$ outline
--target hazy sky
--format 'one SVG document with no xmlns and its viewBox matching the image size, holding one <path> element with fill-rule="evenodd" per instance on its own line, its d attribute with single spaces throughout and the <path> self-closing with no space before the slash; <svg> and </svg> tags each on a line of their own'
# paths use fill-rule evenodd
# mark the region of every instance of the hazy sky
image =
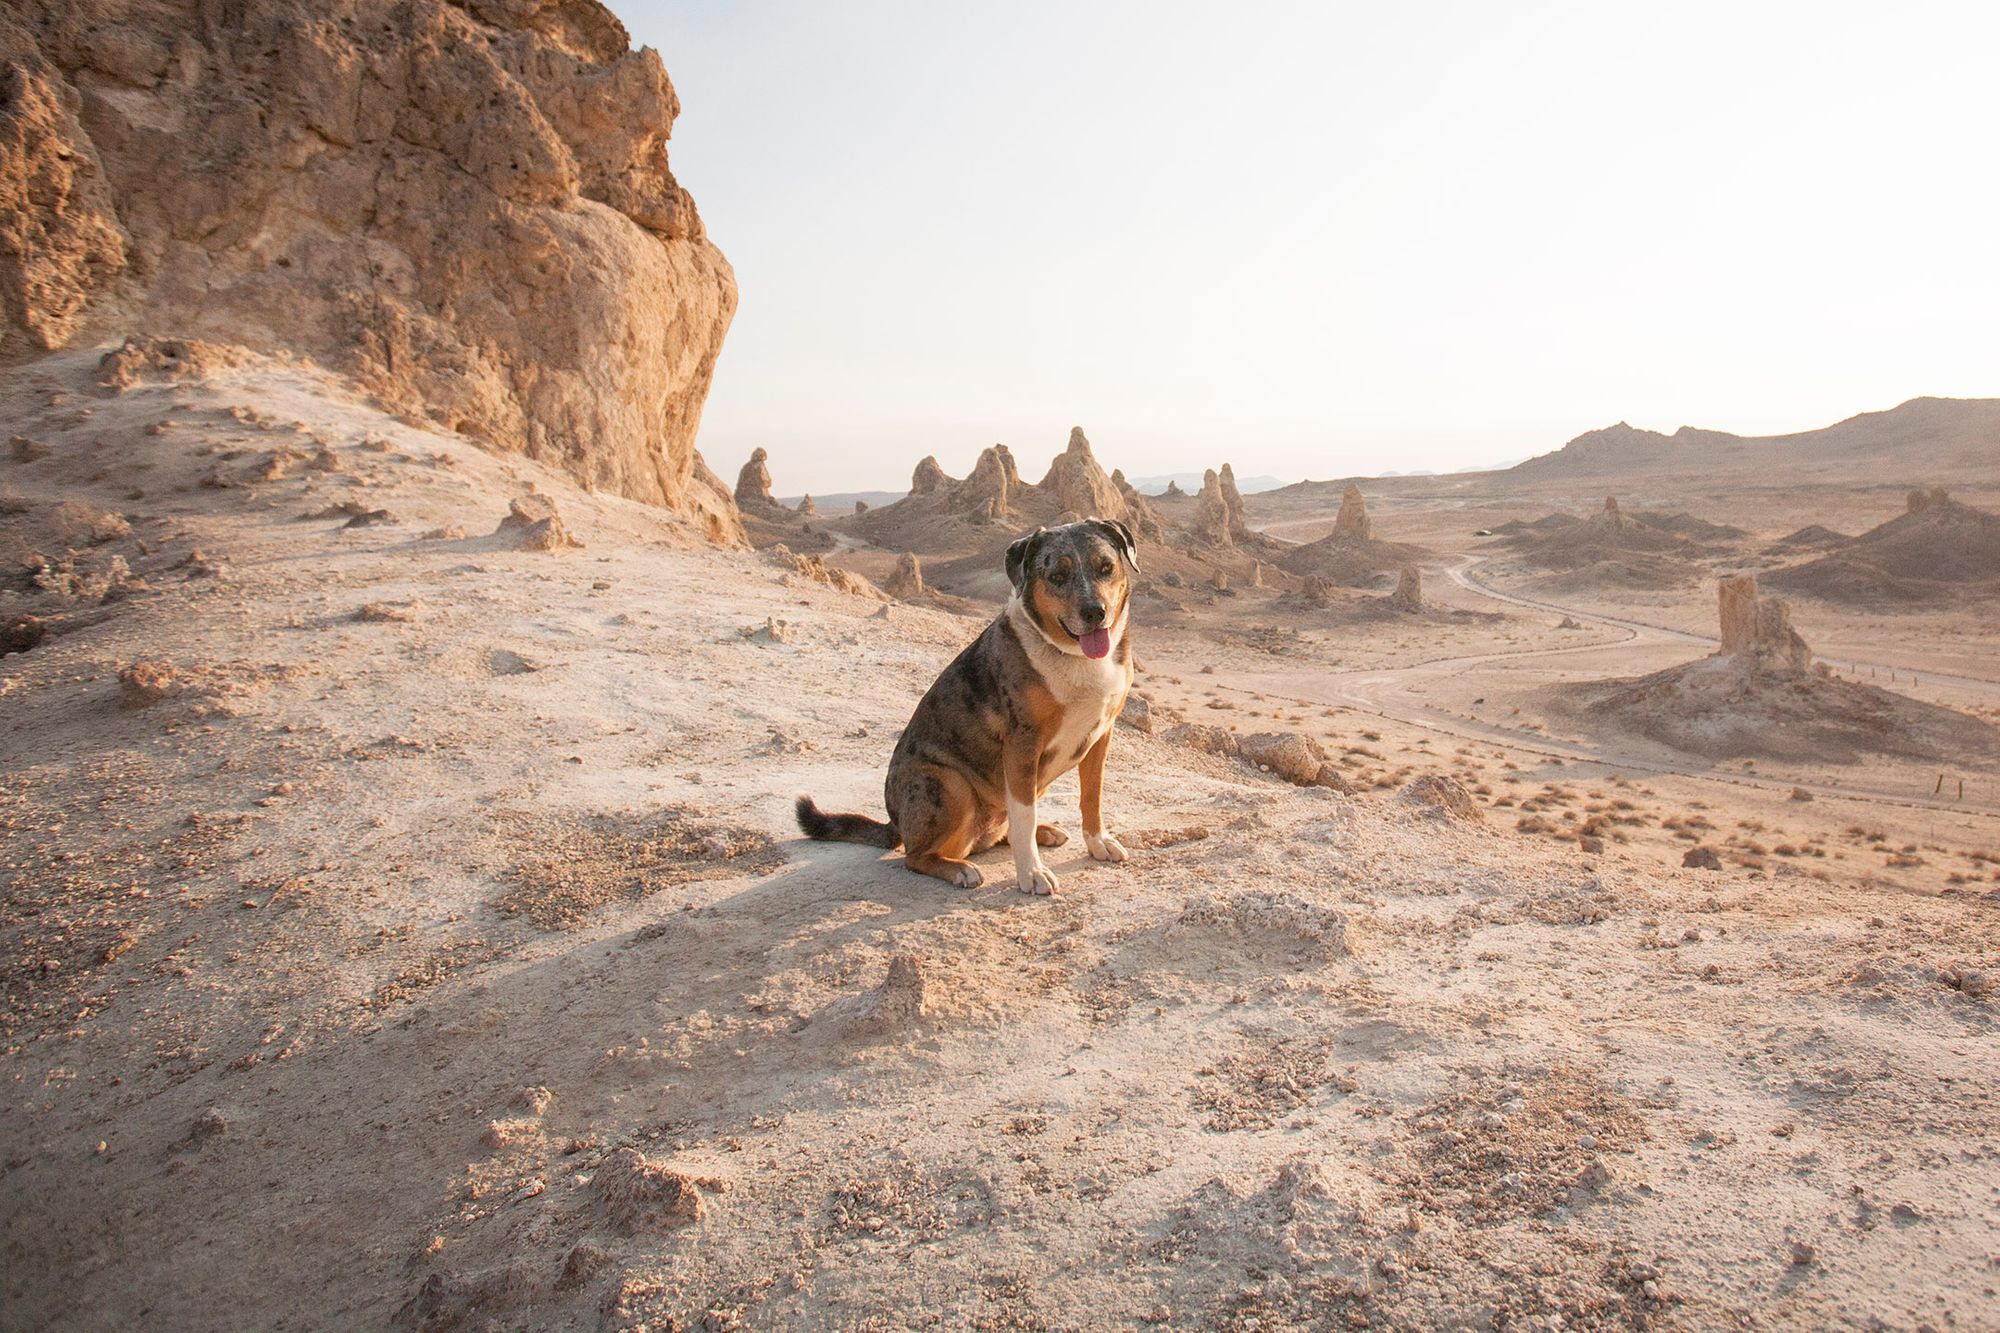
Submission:
<svg viewBox="0 0 2000 1333">
<path fill-rule="evenodd" d="M 683 101 L 671 162 L 737 273 L 742 305 L 722 355 L 699 446 L 728 478 L 756 445 L 768 447 L 779 493 L 901 487 L 926 452 L 961 476 L 984 445 L 1004 440 L 1034 477 L 1080 423 L 1105 464 L 1139 475 L 1216 465 L 1291 478 L 1468 466 L 1538 453 L 1615 419 L 1668 431 L 1684 423 L 1754 434 L 1808 428 L 1919 395 L 2000 396 L 2000 174 L 1994 170 L 2000 7 L 1982 4 L 1429 4 L 917 3 L 610 0 L 639 42 L 660 48 Z"/>
</svg>

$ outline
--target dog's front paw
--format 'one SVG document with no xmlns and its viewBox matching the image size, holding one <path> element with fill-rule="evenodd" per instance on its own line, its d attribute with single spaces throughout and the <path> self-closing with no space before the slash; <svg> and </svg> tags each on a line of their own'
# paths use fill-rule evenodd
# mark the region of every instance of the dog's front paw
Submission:
<svg viewBox="0 0 2000 1333">
<path fill-rule="evenodd" d="M 1021 892 L 1044 896 L 1055 895 L 1060 889 L 1060 879 L 1045 866 L 1033 868 L 1025 877 L 1019 878 L 1018 885 Z"/>
<path fill-rule="evenodd" d="M 983 872 L 976 866 L 969 863 L 959 866 L 956 870 L 953 882 L 962 889 L 974 889 L 980 887 L 984 880 Z"/>
<path fill-rule="evenodd" d="M 1114 863 L 1122 863 L 1128 861 L 1128 854 L 1121 844 L 1112 834 L 1106 832 L 1097 835 L 1085 834 L 1086 845 L 1089 855 L 1095 860 Z"/>
</svg>

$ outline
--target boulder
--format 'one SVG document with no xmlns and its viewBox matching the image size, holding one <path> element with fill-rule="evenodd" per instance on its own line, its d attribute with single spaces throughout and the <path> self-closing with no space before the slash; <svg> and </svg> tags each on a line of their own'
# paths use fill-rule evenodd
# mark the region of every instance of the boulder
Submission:
<svg viewBox="0 0 2000 1333">
<path fill-rule="evenodd" d="M 1399 791 L 1399 799 L 1433 818 L 1471 822 L 1483 821 L 1484 813 L 1469 790 L 1458 780 L 1447 775 L 1429 774 L 1415 780 Z"/>
<path fill-rule="evenodd" d="M 510 502 L 510 512 L 496 528 L 496 535 L 511 538 L 521 549 L 557 552 L 581 547 L 582 543 L 569 533 L 552 498 L 537 491 L 532 491 L 527 495 Z"/>
<path fill-rule="evenodd" d="M 587 485 L 684 513 L 711 539 L 742 540 L 732 495 L 697 468 L 696 427 L 737 298 L 734 276 L 667 164 L 666 144 L 680 105 L 656 51 L 632 48 L 625 29 L 597 0 L 347 0 L 334 8 L 295 0 L 232 0 L 225 14 L 195 0 L 44 0 L 0 12 L 0 355 L 12 359 L 135 328 L 305 354 L 351 377 L 392 410 L 459 432 L 493 450 L 561 466 Z"/>
<path fill-rule="evenodd" d="M 1144 696 L 1135 692 L 1129 693 L 1117 719 L 1119 723 L 1149 736 L 1155 732 L 1156 724 L 1151 702 Z"/>
<path fill-rule="evenodd" d="M 1296 785 L 1310 785 L 1315 782 L 1326 757 L 1322 749 L 1311 737 L 1291 732 L 1268 732 L 1239 737 L 1237 743 L 1237 752 L 1241 758 L 1259 766 Z"/>
<path fill-rule="evenodd" d="M 1226 757 L 1234 757 L 1238 751 L 1237 737 L 1223 728 L 1201 723 L 1183 723 L 1169 729 L 1161 735 L 1161 739 L 1170 743 L 1180 744 L 1205 753 Z"/>
</svg>

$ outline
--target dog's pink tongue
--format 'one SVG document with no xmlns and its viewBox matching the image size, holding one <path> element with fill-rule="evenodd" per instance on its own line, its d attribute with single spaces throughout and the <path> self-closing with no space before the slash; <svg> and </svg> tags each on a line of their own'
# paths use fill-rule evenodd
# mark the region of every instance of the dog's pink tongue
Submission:
<svg viewBox="0 0 2000 1333">
<path fill-rule="evenodd" d="M 1109 653 L 1111 645 L 1110 635 L 1106 629 L 1101 628 L 1090 631 L 1080 637 L 1079 644 L 1084 654 L 1090 659 L 1101 659 Z"/>
</svg>

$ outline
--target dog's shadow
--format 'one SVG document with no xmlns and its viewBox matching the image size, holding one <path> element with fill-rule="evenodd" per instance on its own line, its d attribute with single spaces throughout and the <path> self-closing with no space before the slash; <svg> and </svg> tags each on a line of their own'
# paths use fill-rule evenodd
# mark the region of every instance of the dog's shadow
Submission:
<svg viewBox="0 0 2000 1333">
<path fill-rule="evenodd" d="M 979 887 L 968 889 L 907 869 L 902 851 L 887 853 L 857 845 L 800 838 L 781 843 L 787 867 L 715 903 L 710 911 L 748 905 L 774 892 L 800 895 L 800 902 L 832 900 L 872 902 L 890 910 L 892 916 L 874 920 L 878 926 L 945 915 L 960 909 L 1004 907 L 1027 895 L 1018 890 L 1012 848 L 1004 842 L 968 858 L 985 876 Z M 1063 892 L 1092 871 L 1117 872 L 1125 866 L 1091 859 L 1081 836 L 1074 833 L 1062 846 L 1041 848 L 1043 863 L 1063 881 Z"/>
</svg>

